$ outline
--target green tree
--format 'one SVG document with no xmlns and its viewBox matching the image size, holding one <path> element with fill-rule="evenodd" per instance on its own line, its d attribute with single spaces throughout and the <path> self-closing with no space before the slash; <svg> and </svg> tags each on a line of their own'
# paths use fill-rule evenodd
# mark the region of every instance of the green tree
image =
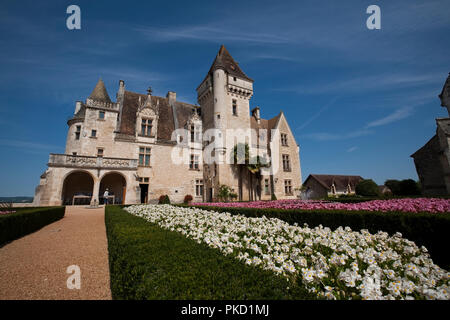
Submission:
<svg viewBox="0 0 450 320">
<path fill-rule="evenodd" d="M 399 180 L 389 179 L 391 180 L 386 180 L 384 184 L 386 186 L 390 189 L 393 195 L 400 195 L 400 182 Z"/>
<path fill-rule="evenodd" d="M 252 191 L 250 195 L 250 200 L 254 200 L 253 197 L 253 181 L 255 176 L 257 183 L 261 184 L 260 183 L 261 177 L 261 168 L 270 166 L 266 158 L 258 156 L 254 157 L 250 157 L 249 145 L 246 143 L 244 144 L 240 143 L 234 146 L 233 153 L 233 163 L 238 167 L 239 193 L 239 199 L 242 200 L 242 187 L 243 175 L 246 170 L 249 176 L 249 186 Z"/>
<path fill-rule="evenodd" d="M 232 190 L 229 186 L 225 185 L 221 185 L 219 188 L 218 193 L 218 199 L 219 197 L 220 201 L 224 201 L 227 202 L 230 197 L 231 199 Z"/>
<path fill-rule="evenodd" d="M 356 186 L 355 190 L 357 195 L 366 196 L 379 196 L 380 194 L 378 186 L 373 180 L 369 179 L 365 179 L 365 180 L 360 181 Z"/>
<path fill-rule="evenodd" d="M 420 195 L 421 193 L 420 189 L 416 181 L 415 181 L 411 179 L 407 179 L 400 181 L 399 185 L 400 189 L 400 191 L 399 195 L 405 196 L 409 196 Z"/>
</svg>

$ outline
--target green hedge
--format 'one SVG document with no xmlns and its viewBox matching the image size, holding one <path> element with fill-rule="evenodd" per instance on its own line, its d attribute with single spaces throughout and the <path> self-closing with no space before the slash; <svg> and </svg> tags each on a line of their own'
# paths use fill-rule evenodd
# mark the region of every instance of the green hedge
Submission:
<svg viewBox="0 0 450 320">
<path fill-rule="evenodd" d="M 334 230 L 340 226 L 344 227 L 347 226 L 356 231 L 367 229 L 370 233 L 375 233 L 381 230 L 391 235 L 397 232 L 402 233 L 403 237 L 415 242 L 419 246 L 425 246 L 428 250 L 434 262 L 443 268 L 450 270 L 450 257 L 448 247 L 450 240 L 450 213 L 444 213 L 434 214 L 426 213 L 382 212 L 360 211 L 330 210 L 296 210 L 245 208 L 229 208 L 202 206 L 196 206 L 199 208 L 221 212 L 228 212 L 232 214 L 238 214 L 250 217 L 258 217 L 277 218 L 285 221 L 290 224 L 296 223 L 301 226 L 306 223 L 311 227 L 315 227 L 321 225 Z"/>
<path fill-rule="evenodd" d="M 225 256 L 218 250 L 209 247 L 205 244 L 201 244 L 178 233 L 165 230 L 139 217 L 133 216 L 119 207 L 107 206 L 105 218 L 108 242 L 111 288 L 113 299 L 131 299 L 135 300 L 146 299 L 309 299 L 313 297 L 299 284 L 287 289 L 288 284 L 286 279 L 277 276 L 270 271 L 247 265 L 240 261 L 229 256 Z"/>
<path fill-rule="evenodd" d="M 36 231 L 43 227 L 64 217 L 65 207 L 42 207 L 38 208 L 34 207 L 32 208 L 11 208 L 16 213 L 11 213 L 0 215 L 0 246 L 1 246 L 8 242 L 19 238 Z"/>
</svg>

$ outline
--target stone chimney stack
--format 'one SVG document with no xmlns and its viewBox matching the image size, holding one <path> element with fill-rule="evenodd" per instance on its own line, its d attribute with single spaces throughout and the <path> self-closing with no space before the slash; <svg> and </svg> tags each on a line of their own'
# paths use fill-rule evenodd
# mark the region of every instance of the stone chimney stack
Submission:
<svg viewBox="0 0 450 320">
<path fill-rule="evenodd" d="M 256 107 L 252 110 L 252 117 L 253 115 L 259 124 L 260 122 L 260 109 L 258 106 Z"/>
<path fill-rule="evenodd" d="M 80 101 L 76 101 L 76 105 L 75 109 L 74 114 L 78 113 L 78 112 L 81 108 L 81 106 L 82 102 Z"/>
<path fill-rule="evenodd" d="M 171 104 L 176 101 L 176 92 L 170 91 L 169 90 L 166 96 L 168 98 L 169 104 Z"/>
<path fill-rule="evenodd" d="M 121 96 L 123 97 L 125 89 L 125 84 L 124 80 L 119 80 L 119 86 L 118 97 Z"/>
</svg>

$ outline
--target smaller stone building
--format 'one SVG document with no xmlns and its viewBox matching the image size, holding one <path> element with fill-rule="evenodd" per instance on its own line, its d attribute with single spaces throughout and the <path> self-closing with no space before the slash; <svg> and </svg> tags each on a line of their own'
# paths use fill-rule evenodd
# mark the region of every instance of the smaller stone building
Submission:
<svg viewBox="0 0 450 320">
<path fill-rule="evenodd" d="M 410 156 L 414 159 L 417 173 L 421 183 L 423 194 L 432 196 L 441 195 L 450 195 L 450 152 L 449 148 L 450 144 L 450 73 L 444 85 L 441 93 L 439 96 L 441 102 L 441 106 L 447 108 L 449 118 L 440 118 L 436 119 L 437 126 L 435 135 L 422 147 Z"/>
<path fill-rule="evenodd" d="M 354 194 L 356 185 L 363 179 L 361 176 L 343 175 L 334 175 L 314 174 L 310 174 L 307 178 L 303 184 L 304 194 L 307 199 L 313 199 L 324 198 L 329 196 L 333 196 L 345 194 Z"/>
</svg>

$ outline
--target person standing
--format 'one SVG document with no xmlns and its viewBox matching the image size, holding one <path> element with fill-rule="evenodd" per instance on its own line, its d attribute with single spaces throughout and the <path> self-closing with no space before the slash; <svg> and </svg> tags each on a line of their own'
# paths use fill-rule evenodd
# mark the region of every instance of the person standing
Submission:
<svg viewBox="0 0 450 320">
<path fill-rule="evenodd" d="M 107 187 L 106 189 L 103 196 L 104 198 L 104 204 L 107 205 L 108 203 L 108 201 L 109 191 Z"/>
</svg>

